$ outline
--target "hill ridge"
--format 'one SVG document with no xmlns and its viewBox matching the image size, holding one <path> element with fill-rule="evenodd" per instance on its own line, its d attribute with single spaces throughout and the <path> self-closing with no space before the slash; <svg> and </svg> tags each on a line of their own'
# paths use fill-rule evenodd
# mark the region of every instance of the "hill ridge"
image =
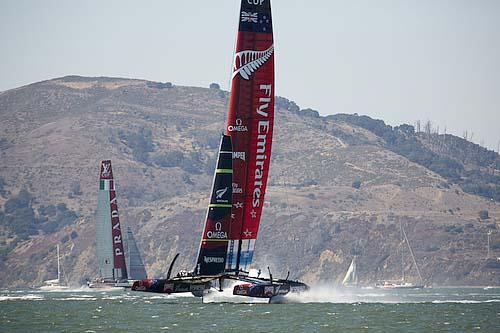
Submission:
<svg viewBox="0 0 500 333">
<path fill-rule="evenodd" d="M 220 132 L 224 125 L 228 93 L 216 88 L 187 87 L 139 79 L 97 78 L 66 76 L 10 90 L 0 96 L 0 286 L 34 285 L 52 276 L 55 268 L 53 249 L 60 242 L 63 263 L 73 284 L 78 284 L 96 274 L 93 213 L 96 205 L 98 163 L 101 158 L 113 159 L 122 222 L 132 227 L 151 276 L 161 276 L 174 254 L 181 251 L 180 266 L 190 269 L 194 262 L 206 207 Z M 320 116 L 316 110 L 301 108 L 286 98 L 276 97 L 275 132 L 268 192 L 255 256 L 256 264 L 262 267 L 270 265 L 278 275 L 290 270 L 294 278 L 302 277 L 310 281 L 337 281 L 349 264 L 353 252 L 359 253 L 360 280 L 365 284 L 384 278 L 397 278 L 401 263 L 397 251 L 399 222 L 405 223 L 424 277 L 437 284 L 500 284 L 499 273 L 494 260 L 485 260 L 485 235 L 490 230 L 495 231 L 500 218 L 499 202 L 474 195 L 474 190 L 460 189 L 467 181 L 494 189 L 489 195 L 499 193 L 497 157 L 464 160 L 455 179 L 445 175 L 438 168 L 428 169 L 422 161 L 413 159 L 404 148 L 417 146 L 424 155 L 441 156 L 438 140 L 427 140 L 426 133 L 411 133 L 410 125 L 390 126 L 381 121 L 355 115 Z M 446 136 L 458 152 L 462 143 L 473 156 L 491 155 L 453 137 Z M 493 233 L 492 254 L 500 257 L 500 237 Z"/>
</svg>

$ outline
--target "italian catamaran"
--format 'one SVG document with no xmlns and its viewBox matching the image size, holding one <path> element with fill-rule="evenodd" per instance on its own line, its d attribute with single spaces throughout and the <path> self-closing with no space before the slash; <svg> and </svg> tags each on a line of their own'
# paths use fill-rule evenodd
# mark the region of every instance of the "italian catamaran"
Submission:
<svg viewBox="0 0 500 333">
<path fill-rule="evenodd" d="M 100 169 L 98 203 L 96 213 L 96 239 L 97 245 L 96 250 L 98 259 L 99 275 L 95 280 L 86 283 L 91 288 L 124 288 L 131 287 L 133 280 L 142 279 L 146 277 L 145 269 L 136 244 L 130 229 L 128 231 L 128 259 L 124 250 L 124 240 L 121 230 L 122 226 L 120 223 L 114 179 L 110 160 L 105 160 L 101 162 Z M 127 262 L 128 260 L 130 272 L 127 269 Z"/>
<path fill-rule="evenodd" d="M 287 294 L 290 290 L 303 290 L 308 288 L 304 283 L 283 279 L 273 279 L 272 274 L 266 279 L 259 277 L 250 277 L 248 273 L 253 257 L 263 207 L 269 169 L 274 119 L 274 47 L 270 0 L 242 0 L 241 4 L 235 56 L 234 57 L 229 104 L 225 133 L 222 137 L 213 183 L 213 187 L 194 271 L 170 278 L 173 261 L 166 279 L 144 280 L 134 283 L 133 290 L 173 293 L 190 291 L 199 297 L 215 286 L 221 290 L 235 282 L 232 295 L 266 298 Z"/>
</svg>

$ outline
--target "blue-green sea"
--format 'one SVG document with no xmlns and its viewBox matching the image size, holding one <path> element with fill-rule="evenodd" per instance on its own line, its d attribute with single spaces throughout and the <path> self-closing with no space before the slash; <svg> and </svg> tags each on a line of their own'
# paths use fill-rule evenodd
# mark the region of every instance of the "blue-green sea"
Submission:
<svg viewBox="0 0 500 333">
<path fill-rule="evenodd" d="M 288 299 L 286 304 L 269 304 L 239 303 L 242 299 L 229 296 L 200 299 L 185 295 L 173 296 L 126 291 L 93 291 L 84 288 L 58 292 L 44 292 L 33 290 L 0 290 L 0 332 L 202 332 L 422 332 L 500 332 L 500 288 L 438 288 L 419 290 L 395 290 L 361 289 L 339 290 L 324 288 L 317 288 L 306 294 Z"/>
</svg>

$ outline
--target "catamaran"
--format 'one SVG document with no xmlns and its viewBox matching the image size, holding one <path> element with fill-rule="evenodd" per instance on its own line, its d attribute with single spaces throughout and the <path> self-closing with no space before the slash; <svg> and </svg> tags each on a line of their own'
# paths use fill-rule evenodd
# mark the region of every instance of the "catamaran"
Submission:
<svg viewBox="0 0 500 333">
<path fill-rule="evenodd" d="M 233 66 L 229 104 L 225 133 L 222 137 L 214 178 L 211 198 L 208 208 L 195 267 L 192 272 L 184 272 L 175 277 L 171 278 L 170 274 L 174 260 L 165 279 L 144 280 L 134 283 L 133 290 L 173 293 L 190 291 L 197 296 L 201 296 L 209 290 L 223 290 L 226 286 L 233 285 L 233 295 L 263 298 L 269 298 L 308 288 L 304 283 L 283 279 L 274 279 L 269 271 L 269 278 L 251 277 L 248 273 L 253 260 L 255 245 L 260 223 L 269 170 L 274 118 L 274 47 L 270 0 L 241 0 L 239 26 Z"/>
<path fill-rule="evenodd" d="M 120 223 L 114 179 L 110 160 L 101 161 L 100 170 L 98 201 L 96 213 L 96 239 L 97 245 L 96 249 L 98 260 L 99 276 L 93 280 L 87 282 L 88 287 L 93 288 L 130 288 L 134 279 L 142 279 L 146 277 L 145 269 L 136 244 L 131 231 L 128 231 L 128 251 L 130 272 L 127 271 L 127 260 L 124 249 L 124 240 L 121 230 L 122 226 Z"/>
<path fill-rule="evenodd" d="M 69 288 L 68 285 L 61 280 L 62 275 L 61 273 L 60 254 L 60 250 L 59 245 L 58 243 L 56 248 L 57 252 L 57 279 L 48 280 L 44 281 L 44 285 L 39 288 L 40 290 L 47 291 L 52 291 L 65 290 Z"/>
<path fill-rule="evenodd" d="M 411 247 L 402 223 L 400 221 L 400 225 L 401 243 L 400 241 L 401 249 L 401 257 L 402 275 L 401 280 L 386 280 L 381 283 L 376 285 L 377 288 L 388 289 L 421 289 L 425 287 L 421 274 Z M 409 252 L 417 271 L 419 279 L 419 283 L 415 284 L 406 280 L 404 265 L 404 244 L 408 245 Z"/>
</svg>

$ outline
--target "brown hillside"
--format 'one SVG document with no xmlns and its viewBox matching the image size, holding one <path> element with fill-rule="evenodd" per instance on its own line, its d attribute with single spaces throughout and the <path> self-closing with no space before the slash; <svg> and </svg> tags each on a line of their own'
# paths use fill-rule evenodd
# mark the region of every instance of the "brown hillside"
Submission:
<svg viewBox="0 0 500 333">
<path fill-rule="evenodd" d="M 38 83 L 0 93 L 0 199 L 3 215 L 0 226 L 0 247 L 3 251 L 0 273 L 0 286 L 36 285 L 55 274 L 55 245 L 62 242 L 63 266 L 72 283 L 76 285 L 96 274 L 94 212 L 96 206 L 98 165 L 101 159 L 111 159 L 117 184 L 121 221 L 133 229 L 150 276 L 163 276 L 176 252 L 181 252 L 179 267 L 192 268 L 196 254 L 210 189 L 219 135 L 224 127 L 227 93 L 214 89 L 171 86 L 140 80 L 101 78 L 66 77 Z M 493 229 L 491 258 L 500 257 L 500 233 L 495 230 L 500 220 L 500 203 L 466 193 L 437 174 L 385 148 L 383 139 L 363 128 L 347 123 L 278 108 L 276 112 L 275 135 L 268 191 L 255 256 L 255 265 L 263 268 L 269 265 L 277 276 L 291 270 L 291 277 L 314 281 L 338 282 L 347 268 L 354 252 L 359 254 L 358 268 L 362 282 L 369 284 L 378 280 L 400 277 L 399 222 L 404 223 L 423 276 L 431 284 L 500 285 L 500 267 L 495 260 L 486 261 L 486 233 Z M 33 235 L 23 237 L 21 227 L 8 224 L 7 215 L 15 218 L 17 211 L 9 212 L 13 200 L 23 188 L 31 194 L 30 204 L 35 214 Z M 49 232 L 41 227 L 59 216 L 46 213 L 48 205 L 66 204 L 68 211 L 60 207 L 57 214 L 77 214 L 78 218 L 69 217 Z M 409 257 L 405 264 L 409 275 L 416 275 Z M 479 211 L 488 211 L 489 219 L 480 219 Z M 352 186 L 358 180 L 359 189 Z"/>
</svg>

